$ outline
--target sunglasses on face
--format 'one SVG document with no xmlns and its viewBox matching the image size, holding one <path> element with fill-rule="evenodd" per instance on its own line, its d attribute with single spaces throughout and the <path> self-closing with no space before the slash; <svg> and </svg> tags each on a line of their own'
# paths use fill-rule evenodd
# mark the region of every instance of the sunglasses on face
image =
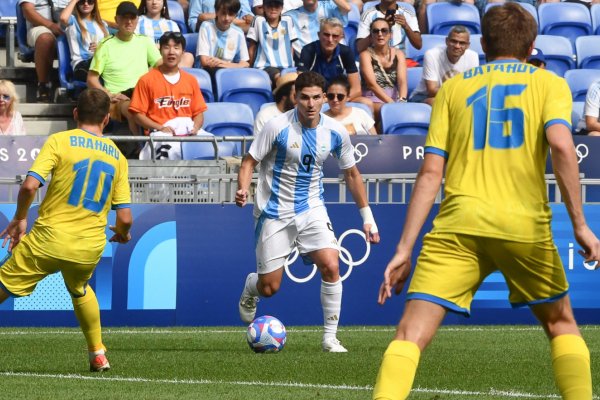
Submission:
<svg viewBox="0 0 600 400">
<path fill-rule="evenodd" d="M 11 100 L 11 96 L 6 94 L 1 94 L 0 97 L 0 99 L 6 102 L 7 102 Z"/>
<path fill-rule="evenodd" d="M 89 5 L 93 5 L 95 4 L 95 0 L 79 0 L 77 3 L 77 5 L 82 6 L 86 3 Z"/>
<path fill-rule="evenodd" d="M 326 96 L 329 101 L 332 101 L 337 98 L 338 101 L 341 101 L 345 99 L 346 95 L 347 94 L 337 93 L 327 93 Z"/>
<path fill-rule="evenodd" d="M 377 35 L 381 33 L 381 34 L 386 35 L 391 31 L 387 28 L 383 28 L 379 29 L 375 28 L 371 30 L 371 32 L 373 35 Z"/>
</svg>

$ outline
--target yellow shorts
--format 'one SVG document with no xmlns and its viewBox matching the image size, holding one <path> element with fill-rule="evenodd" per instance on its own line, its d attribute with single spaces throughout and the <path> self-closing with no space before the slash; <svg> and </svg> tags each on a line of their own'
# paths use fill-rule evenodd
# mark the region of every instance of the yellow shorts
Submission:
<svg viewBox="0 0 600 400">
<path fill-rule="evenodd" d="M 25 236 L 21 242 L 13 249 L 13 254 L 5 258 L 0 266 L 0 286 L 10 295 L 14 297 L 28 296 L 33 292 L 38 282 L 47 276 L 59 271 L 62 273 L 67 289 L 73 297 L 80 297 L 84 295 L 86 286 L 94 271 L 96 264 L 83 264 L 62 260 L 46 255 L 35 250 L 29 245 L 28 236 Z"/>
<path fill-rule="evenodd" d="M 409 287 L 407 299 L 412 300 L 416 299 L 430 301 L 458 313 L 470 315 L 470 306 L 476 291 L 487 276 L 498 269 L 503 274 L 509 289 L 509 300 L 513 307 L 517 307 L 555 301 L 567 294 L 568 284 L 560 256 L 552 240 L 534 243 L 526 243 L 460 234 L 442 233 L 430 233 L 425 236 L 422 249 Z"/>
</svg>

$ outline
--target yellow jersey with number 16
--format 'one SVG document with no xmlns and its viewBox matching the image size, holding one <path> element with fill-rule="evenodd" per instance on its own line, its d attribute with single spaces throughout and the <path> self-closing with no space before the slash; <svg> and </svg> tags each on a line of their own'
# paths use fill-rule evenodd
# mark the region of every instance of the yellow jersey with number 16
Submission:
<svg viewBox="0 0 600 400">
<path fill-rule="evenodd" d="M 49 137 L 29 171 L 28 175 L 38 179 L 43 185 L 50 174 L 52 175 L 46 194 L 39 208 L 39 215 L 29 235 L 29 244 L 41 253 L 69 261 L 84 263 L 96 263 L 100 258 L 106 242 L 106 230 L 108 210 L 130 206 L 130 191 L 128 179 L 128 163 L 112 140 L 78 129 L 53 134 Z"/>
<path fill-rule="evenodd" d="M 551 239 L 551 212 L 548 206 L 545 172 L 548 149 L 545 129 L 554 124 L 565 124 L 571 130 L 571 93 L 565 80 L 548 71 L 514 60 L 502 60 L 471 69 L 446 81 L 436 96 L 424 152 L 441 155 L 447 159 L 443 202 L 435 219 L 433 232 L 459 233 L 524 242 L 537 242 Z"/>
</svg>

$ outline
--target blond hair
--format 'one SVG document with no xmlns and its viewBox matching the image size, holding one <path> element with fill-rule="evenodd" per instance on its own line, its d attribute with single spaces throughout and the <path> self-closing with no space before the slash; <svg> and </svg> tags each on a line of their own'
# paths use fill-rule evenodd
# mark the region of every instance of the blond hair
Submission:
<svg viewBox="0 0 600 400">
<path fill-rule="evenodd" d="M 0 80 L 0 93 L 6 94 L 10 96 L 12 100 L 10 103 L 8 110 L 9 114 L 12 115 L 14 111 L 15 107 L 19 103 L 19 98 L 14 85 L 11 81 L 7 80 Z"/>
</svg>

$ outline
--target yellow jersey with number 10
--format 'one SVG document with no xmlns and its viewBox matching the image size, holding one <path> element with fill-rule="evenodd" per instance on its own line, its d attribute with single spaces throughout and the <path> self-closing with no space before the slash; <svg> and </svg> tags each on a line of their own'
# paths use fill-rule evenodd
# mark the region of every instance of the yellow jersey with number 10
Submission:
<svg viewBox="0 0 600 400">
<path fill-rule="evenodd" d="M 50 173 L 52 177 L 46 194 L 39 208 L 39 215 L 29 235 L 29 244 L 41 253 L 69 261 L 84 263 L 96 263 L 100 258 L 106 242 L 106 232 L 108 210 L 130 206 L 130 191 L 128 179 L 128 163 L 112 140 L 78 129 L 52 134 L 46 141 L 28 174 L 44 184 Z"/>
<path fill-rule="evenodd" d="M 435 219 L 433 232 L 459 233 L 524 242 L 537 242 L 551 239 L 550 218 L 544 174 L 549 149 L 544 129 L 553 124 L 565 124 L 570 129 L 572 103 L 571 94 L 565 80 L 548 71 L 514 60 L 502 60 L 471 69 L 446 81 L 435 97 L 425 151 L 443 156 L 447 158 L 444 192 L 445 196 L 438 215 Z"/>
</svg>

